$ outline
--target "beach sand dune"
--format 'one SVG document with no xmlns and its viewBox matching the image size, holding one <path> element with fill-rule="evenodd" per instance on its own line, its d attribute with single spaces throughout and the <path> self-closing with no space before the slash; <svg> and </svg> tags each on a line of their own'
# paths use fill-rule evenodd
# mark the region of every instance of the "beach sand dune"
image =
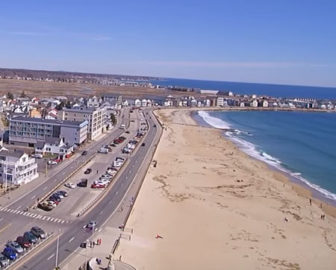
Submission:
<svg viewBox="0 0 336 270">
<path fill-rule="evenodd" d="M 320 214 L 325 214 L 316 200 L 309 204 L 309 192 L 290 183 L 285 176 L 268 168 L 265 164 L 249 157 L 240 151 L 229 141 L 222 137 L 218 130 L 197 126 L 186 110 L 162 110 L 155 112 L 164 126 L 163 134 L 154 158 L 158 162 L 156 167 L 150 167 L 127 224 L 128 228 L 134 228 L 131 240 L 122 239 L 116 255 L 137 269 L 255 269 L 336 269 L 336 220 L 328 213 L 323 221 Z"/>
</svg>

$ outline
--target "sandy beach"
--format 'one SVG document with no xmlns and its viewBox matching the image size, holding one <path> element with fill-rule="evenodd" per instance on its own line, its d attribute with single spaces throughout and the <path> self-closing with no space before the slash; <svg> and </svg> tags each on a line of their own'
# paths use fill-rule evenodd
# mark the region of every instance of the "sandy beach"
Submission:
<svg viewBox="0 0 336 270">
<path fill-rule="evenodd" d="M 309 191 L 292 183 L 282 174 L 269 168 L 266 164 L 251 158 L 222 136 L 219 130 L 198 126 L 190 116 L 190 111 L 186 110 L 166 109 L 155 112 L 164 127 L 163 134 L 154 157 L 158 165 L 149 169 L 140 192 L 126 226 L 134 230 L 130 240 L 122 239 L 115 255 L 139 270 L 206 269 L 336 269 L 336 228 L 335 209 L 316 200 L 309 201 L 310 195 Z M 320 215 L 326 215 L 323 220 Z"/>
</svg>

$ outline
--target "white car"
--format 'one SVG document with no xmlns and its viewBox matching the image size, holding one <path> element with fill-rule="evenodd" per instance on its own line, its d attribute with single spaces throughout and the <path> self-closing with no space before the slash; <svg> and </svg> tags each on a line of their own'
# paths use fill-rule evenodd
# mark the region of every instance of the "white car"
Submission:
<svg viewBox="0 0 336 270">
<path fill-rule="evenodd" d="M 32 154 L 31 157 L 41 159 L 43 158 L 43 155 L 42 154 L 34 153 L 36 154 Z"/>
<path fill-rule="evenodd" d="M 63 185 L 68 188 L 73 189 L 77 186 L 76 185 L 70 182 Z"/>
<path fill-rule="evenodd" d="M 57 163 L 57 162 L 53 160 L 49 160 L 47 163 L 50 165 L 56 165 Z"/>
<path fill-rule="evenodd" d="M 89 229 L 92 229 L 96 227 L 97 225 L 98 224 L 94 221 L 90 221 L 85 227 Z"/>
</svg>

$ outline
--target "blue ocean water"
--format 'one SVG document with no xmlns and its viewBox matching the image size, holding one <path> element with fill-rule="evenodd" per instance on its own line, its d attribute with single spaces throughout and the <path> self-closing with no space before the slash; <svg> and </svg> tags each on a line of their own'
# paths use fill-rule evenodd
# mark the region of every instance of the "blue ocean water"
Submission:
<svg viewBox="0 0 336 270">
<path fill-rule="evenodd" d="M 201 111 L 197 113 L 207 124 L 219 128 L 231 128 L 232 130 L 224 133 L 243 150 L 248 154 L 292 175 L 294 180 L 299 182 L 304 185 L 309 186 L 314 192 L 315 196 L 336 202 L 336 113 L 330 113 L 262 111 L 236 111 L 224 112 L 222 111 L 208 112 Z"/>
<path fill-rule="evenodd" d="M 336 88 L 305 86 L 278 85 L 272 84 L 250 83 L 216 81 L 196 80 L 182 79 L 164 79 L 160 80 L 152 80 L 151 82 L 156 85 L 169 86 L 189 87 L 192 88 L 206 89 L 224 91 L 231 91 L 236 94 L 245 94 L 250 95 L 254 94 L 261 95 L 266 95 L 276 97 L 280 97 L 293 98 L 297 97 L 302 98 L 329 99 L 336 100 Z"/>
</svg>

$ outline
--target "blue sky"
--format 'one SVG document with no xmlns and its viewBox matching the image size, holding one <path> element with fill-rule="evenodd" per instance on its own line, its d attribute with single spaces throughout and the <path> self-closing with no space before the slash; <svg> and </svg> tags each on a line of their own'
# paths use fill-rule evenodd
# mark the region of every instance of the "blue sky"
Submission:
<svg viewBox="0 0 336 270">
<path fill-rule="evenodd" d="M 178 0 L 161 1 L 147 0 L 126 0 L 122 1 L 104 0 L 33 0 L 29 1 L 3 0 L 0 4 L 0 67 L 60 70 L 105 73 L 232 81 L 329 86 L 336 86 L 336 1 L 294 0 L 230 0 L 205 1 Z"/>
</svg>

